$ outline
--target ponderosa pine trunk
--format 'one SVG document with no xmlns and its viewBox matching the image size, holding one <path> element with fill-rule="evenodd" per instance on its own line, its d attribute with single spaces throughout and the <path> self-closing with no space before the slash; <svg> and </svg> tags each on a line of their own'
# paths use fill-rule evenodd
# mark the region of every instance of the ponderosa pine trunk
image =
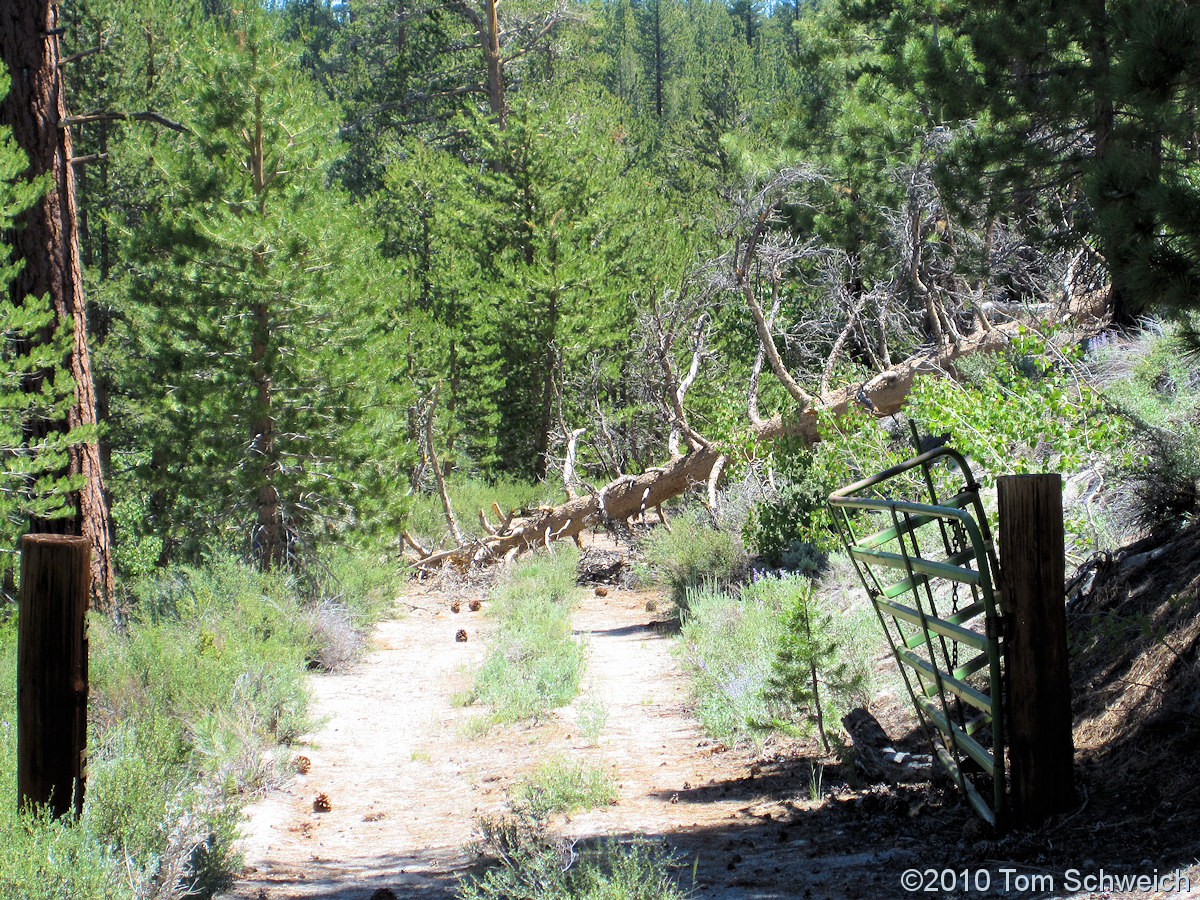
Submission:
<svg viewBox="0 0 1200 900">
<path fill-rule="evenodd" d="M 27 428 L 26 441 L 32 445 L 50 436 L 97 424 L 97 417 L 79 253 L 70 131 L 60 124 L 67 115 L 60 57 L 57 7 L 46 0 L 0 0 L 0 55 L 10 76 L 10 90 L 0 109 L 0 122 L 11 127 L 15 141 L 30 159 L 29 179 L 46 179 L 47 190 L 41 200 L 18 220 L 18 227 L 8 241 L 24 264 L 10 288 L 16 303 L 30 302 L 26 298 L 47 298 L 55 314 L 51 329 L 72 328 L 71 351 L 61 365 L 74 378 L 75 400 L 64 420 L 36 420 Z M 99 449 L 94 439 L 70 446 L 67 475 L 84 477 L 82 486 L 68 497 L 75 514 L 63 518 L 30 520 L 30 532 L 75 534 L 88 538 L 92 547 L 93 591 L 98 604 L 107 604 L 114 588 L 111 521 L 105 493 Z M 26 381 L 25 389 L 36 390 L 53 371 L 45 371 Z M 46 341 L 52 334 L 38 336 Z"/>
</svg>

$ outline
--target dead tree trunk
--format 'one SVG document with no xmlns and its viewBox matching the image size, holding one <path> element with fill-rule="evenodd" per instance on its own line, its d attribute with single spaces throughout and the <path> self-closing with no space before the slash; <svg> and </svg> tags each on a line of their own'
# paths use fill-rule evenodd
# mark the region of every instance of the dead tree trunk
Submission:
<svg viewBox="0 0 1200 900">
<path fill-rule="evenodd" d="M 428 570 L 448 563 L 461 566 L 503 559 L 561 538 L 575 538 L 588 527 L 612 520 L 621 521 L 636 517 L 691 488 L 706 486 L 723 458 L 723 449 L 712 444 L 697 445 L 688 453 L 637 476 L 621 476 L 596 492 L 520 518 L 512 518 L 485 538 L 432 554 L 410 541 L 421 557 L 415 565 Z M 945 373 L 958 358 L 969 353 L 999 348 L 1017 328 L 1016 322 L 975 336 L 956 347 L 952 345 L 913 358 L 864 384 L 840 389 L 823 398 L 818 405 L 787 421 L 778 415 L 750 429 L 757 442 L 768 442 L 783 436 L 798 436 L 810 442 L 818 441 L 818 410 L 835 413 L 846 412 L 854 403 L 871 409 L 881 416 L 899 411 L 916 377 L 924 374 Z"/>
<path fill-rule="evenodd" d="M 76 216 L 71 137 L 68 127 L 59 49 L 57 6 L 46 0 L 0 0 L 0 55 L 11 78 L 9 94 L 0 108 L 0 123 L 11 126 L 14 139 L 30 159 L 29 179 L 46 179 L 48 188 L 41 201 L 23 215 L 11 240 L 16 257 L 25 263 L 10 289 L 17 304 L 48 296 L 55 318 L 51 329 L 72 329 L 71 353 L 60 364 L 74 379 L 75 400 L 65 420 L 42 420 L 32 423 L 25 438 L 32 445 L 50 436 L 96 426 L 96 408 L 82 280 Z M 60 519 L 32 519 L 31 532 L 76 534 L 87 538 L 91 546 L 92 582 L 98 605 L 107 604 L 115 584 L 111 551 L 111 519 L 105 494 L 98 446 L 94 434 L 89 440 L 71 445 L 66 475 L 83 476 L 83 485 L 68 498 L 75 515 Z M 52 372 L 46 371 L 26 381 L 26 390 L 37 390 Z"/>
</svg>

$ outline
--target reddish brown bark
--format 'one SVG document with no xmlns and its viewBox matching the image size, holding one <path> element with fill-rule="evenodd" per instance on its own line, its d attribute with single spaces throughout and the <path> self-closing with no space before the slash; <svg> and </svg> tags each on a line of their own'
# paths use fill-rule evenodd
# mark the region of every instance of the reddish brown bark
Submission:
<svg viewBox="0 0 1200 900">
<path fill-rule="evenodd" d="M 75 401 L 65 421 L 36 421 L 28 437 L 35 441 L 46 435 L 97 424 L 96 405 L 88 343 L 76 217 L 71 134 L 61 124 L 66 115 L 58 39 L 57 7 L 45 0 L 0 0 L 0 55 L 10 75 L 10 92 L 0 108 L 0 122 L 11 126 L 14 139 L 30 159 L 29 179 L 46 179 L 47 191 L 40 202 L 23 215 L 11 240 L 15 255 L 26 263 L 10 289 L 19 303 L 28 298 L 48 298 L 56 317 L 52 328 L 73 328 L 72 350 L 62 366 L 75 378 Z M 98 446 L 94 440 L 71 447 L 68 474 L 84 476 L 83 487 L 69 498 L 76 514 L 63 519 L 30 521 L 32 532 L 76 534 L 88 538 L 92 548 L 93 589 L 99 605 L 106 603 L 112 592 L 111 520 L 106 499 Z"/>
</svg>

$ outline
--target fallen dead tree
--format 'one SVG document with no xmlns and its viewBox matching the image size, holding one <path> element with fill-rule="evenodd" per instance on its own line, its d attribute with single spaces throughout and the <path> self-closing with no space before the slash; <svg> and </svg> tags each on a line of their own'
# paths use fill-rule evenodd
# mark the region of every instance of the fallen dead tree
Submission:
<svg viewBox="0 0 1200 900">
<path fill-rule="evenodd" d="M 585 496 L 577 496 L 558 506 L 541 508 L 527 515 L 516 516 L 492 506 L 497 520 L 493 523 L 484 510 L 477 511 L 487 536 L 476 540 L 464 540 L 453 548 L 432 552 L 406 533 L 405 540 L 417 553 L 416 568 L 428 571 L 449 564 L 460 567 L 512 558 L 525 551 L 565 538 L 576 539 L 587 528 L 644 517 L 649 510 L 656 510 L 662 519 L 661 504 L 694 488 L 708 485 L 710 497 L 715 491 L 715 482 L 725 458 L 722 448 L 714 444 L 696 442 L 690 451 L 636 476 L 623 475 Z M 789 420 L 777 415 L 751 428 L 756 441 L 766 443 L 785 436 L 798 436 L 812 443 L 820 439 L 817 425 L 819 411 L 841 413 L 856 405 L 884 416 L 899 411 L 917 376 L 952 373 L 954 362 L 966 355 L 1001 348 L 1018 327 L 1014 324 L 980 332 L 954 346 L 916 356 L 861 385 L 839 389 L 821 400 L 820 407 L 810 407 Z"/>
<path fill-rule="evenodd" d="M 649 297 L 639 322 L 648 368 L 652 370 L 662 422 L 669 428 L 668 461 L 636 476 L 622 475 L 584 494 L 576 487 L 577 453 L 583 429 L 566 426 L 559 394 L 559 422 L 566 451 L 562 467 L 566 503 L 518 515 L 493 505 L 494 521 L 485 510 L 477 511 L 485 536 L 471 540 L 461 538 L 442 481 L 437 484 L 457 546 L 443 550 L 424 547 L 408 533 L 403 538 L 417 553 L 416 568 L 427 571 L 450 565 L 462 568 L 508 559 L 522 552 L 566 538 L 577 540 L 585 528 L 642 517 L 690 489 L 706 486 L 710 506 L 715 507 L 717 483 L 726 460 L 726 448 L 702 435 L 689 420 L 686 396 L 712 351 L 705 346 L 715 317 L 732 296 L 753 322 L 759 346 L 749 379 L 746 408 L 747 431 L 753 445 L 791 436 L 818 442 L 820 415 L 864 408 L 882 417 L 899 412 L 917 377 L 954 374 L 956 362 L 968 355 L 1001 349 L 1022 326 L 1005 311 L 996 322 L 983 310 L 991 291 L 986 280 L 939 279 L 939 271 L 954 272 L 953 260 L 934 260 L 935 253 L 954 255 L 954 242 L 931 239 L 945 221 L 926 167 L 910 176 L 913 201 L 897 214 L 894 254 L 906 263 L 870 292 L 847 290 L 855 282 L 844 256 L 802 241 L 781 223 L 780 208 L 821 177 L 804 168 L 786 169 L 741 201 L 727 235 L 731 247 L 676 290 Z M 831 301 L 823 318 L 782 328 L 779 321 L 784 283 L 802 264 L 826 268 Z M 1061 302 L 1039 312 L 1089 329 L 1103 318 L 1107 299 L 1101 290 L 1076 291 L 1078 254 L 1067 266 L 1059 283 Z M 800 413 L 763 418 L 758 412 L 758 386 L 764 367 L 774 375 Z M 848 355 L 852 343 L 878 374 L 861 383 L 829 389 L 835 361 Z M 926 340 L 929 348 L 896 365 L 889 364 L 897 327 L 906 337 Z M 989 227 L 984 255 L 995 263 L 1024 259 L 1021 253 L 1000 254 L 995 248 L 996 230 Z M 802 370 L 817 373 L 806 386 L 795 379 L 777 341 Z M 427 418 L 422 459 L 435 460 Z M 804 356 L 806 341 L 825 355 L 820 360 Z M 902 311 L 905 297 L 917 305 Z M 600 432 L 609 437 L 601 415 Z"/>
</svg>

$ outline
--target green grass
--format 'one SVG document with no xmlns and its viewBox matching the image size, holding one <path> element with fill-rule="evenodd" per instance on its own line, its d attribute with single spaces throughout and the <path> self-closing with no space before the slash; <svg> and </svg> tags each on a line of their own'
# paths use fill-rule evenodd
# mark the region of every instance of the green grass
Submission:
<svg viewBox="0 0 1200 900">
<path fill-rule="evenodd" d="M 476 675 L 472 699 L 491 705 L 491 720 L 499 723 L 539 719 L 552 709 L 568 704 L 577 693 L 584 664 L 584 646 L 572 636 L 570 617 L 572 604 L 578 592 L 574 578 L 579 554 L 572 548 L 556 548 L 554 555 L 538 553 L 518 567 L 493 591 L 488 613 L 499 619 L 488 654 Z"/>
<path fill-rule="evenodd" d="M 568 813 L 616 803 L 618 795 L 616 782 L 610 773 L 599 767 L 571 760 L 561 756 L 555 756 L 540 765 L 513 787 L 514 809 L 525 811 L 535 819 L 543 819 L 556 813 Z"/>
<path fill-rule="evenodd" d="M 592 696 L 587 696 L 577 704 L 577 723 L 581 734 L 589 746 L 594 747 L 598 745 L 600 737 L 608 721 L 609 711 L 607 706 L 602 699 Z"/>
<path fill-rule="evenodd" d="M 52 822 L 43 815 L 17 814 L 11 801 L 0 806 L 0 897 L 45 900 L 132 900 L 185 896 L 180 884 L 205 892 L 223 887 L 240 864 L 232 848 L 241 806 L 253 791 L 282 776 L 286 745 L 309 727 L 306 673 L 320 649 L 309 613 L 312 607 L 291 579 L 220 558 L 202 567 L 176 568 L 145 579 L 133 586 L 130 616 L 121 629 L 99 615 L 90 620 L 90 686 L 88 779 L 85 808 L 79 822 Z M 16 784 L 15 620 L 0 626 L 0 783 Z M 317 586 L 316 601 L 331 606 L 330 589 Z"/>
<path fill-rule="evenodd" d="M 671 874 L 677 863 L 661 846 L 644 841 L 603 841 L 596 844 L 567 846 L 548 838 L 539 825 L 522 818 L 486 819 L 480 823 L 484 838 L 477 849 L 496 864 L 481 874 L 467 877 L 460 885 L 457 894 L 460 900 L 644 900 L 683 900 L 689 895 L 677 885 Z"/>
</svg>

